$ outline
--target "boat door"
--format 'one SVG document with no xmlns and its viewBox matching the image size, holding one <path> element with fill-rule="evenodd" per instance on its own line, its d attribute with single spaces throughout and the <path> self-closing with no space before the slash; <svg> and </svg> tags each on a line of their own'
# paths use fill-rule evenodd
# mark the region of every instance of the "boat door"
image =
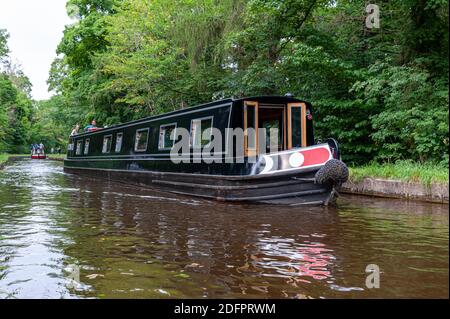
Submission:
<svg viewBox="0 0 450 319">
<path fill-rule="evenodd" d="M 287 106 L 287 123 L 288 131 L 287 135 L 288 139 L 287 148 L 289 150 L 294 148 L 305 147 L 307 146 L 306 125 L 306 103 L 289 103 Z"/>
</svg>

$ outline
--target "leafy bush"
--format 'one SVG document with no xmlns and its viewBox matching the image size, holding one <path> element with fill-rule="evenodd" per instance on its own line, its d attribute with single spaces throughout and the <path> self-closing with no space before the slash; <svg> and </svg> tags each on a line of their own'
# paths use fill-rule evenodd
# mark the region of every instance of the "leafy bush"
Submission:
<svg viewBox="0 0 450 319">
<path fill-rule="evenodd" d="M 400 159 L 411 159 L 422 162 L 430 161 L 439 162 L 443 165 L 448 165 L 449 123 L 448 119 L 449 113 L 448 80 L 440 78 L 432 78 L 428 72 L 416 66 L 391 66 L 386 63 L 378 63 L 370 68 L 367 80 L 356 83 L 353 89 L 365 104 L 378 112 L 369 118 L 374 132 L 370 135 L 379 152 L 375 158 L 381 161 L 393 162 Z"/>
</svg>

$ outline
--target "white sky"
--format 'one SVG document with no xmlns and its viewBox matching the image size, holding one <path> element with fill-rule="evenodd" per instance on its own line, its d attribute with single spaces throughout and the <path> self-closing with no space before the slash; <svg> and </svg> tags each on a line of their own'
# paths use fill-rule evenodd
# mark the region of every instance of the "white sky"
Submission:
<svg viewBox="0 0 450 319">
<path fill-rule="evenodd" d="M 67 16 L 65 6 L 67 0 L 0 0 L 0 29 L 6 29 L 10 35 L 8 42 L 8 46 L 11 52 L 10 55 L 14 63 L 18 63 L 22 66 L 21 68 L 29 78 L 33 85 L 32 95 L 34 99 L 38 100 L 48 98 L 51 94 L 47 91 L 48 87 L 46 83 L 50 67 L 53 60 L 56 56 L 56 48 L 63 35 L 64 26 L 74 22 Z"/>
</svg>

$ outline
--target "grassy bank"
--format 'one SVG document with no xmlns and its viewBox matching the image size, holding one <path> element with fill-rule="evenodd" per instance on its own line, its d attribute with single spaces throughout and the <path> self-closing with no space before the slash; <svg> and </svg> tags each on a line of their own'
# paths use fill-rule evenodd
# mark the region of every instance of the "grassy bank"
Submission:
<svg viewBox="0 0 450 319">
<path fill-rule="evenodd" d="M 0 167 L 7 161 L 10 155 L 6 154 L 0 154 Z"/>
<path fill-rule="evenodd" d="M 30 154 L 0 154 L 0 168 L 4 166 L 4 165 L 8 160 L 10 157 L 25 156 L 30 156 Z"/>
<path fill-rule="evenodd" d="M 374 178 L 381 178 L 405 181 L 410 182 L 419 182 L 428 185 L 432 183 L 449 183 L 449 169 L 435 165 L 429 164 L 421 164 L 409 162 L 398 162 L 394 164 L 370 164 L 360 167 L 354 167 L 350 168 L 350 177 L 351 181 L 358 182 L 367 177 Z"/>
</svg>

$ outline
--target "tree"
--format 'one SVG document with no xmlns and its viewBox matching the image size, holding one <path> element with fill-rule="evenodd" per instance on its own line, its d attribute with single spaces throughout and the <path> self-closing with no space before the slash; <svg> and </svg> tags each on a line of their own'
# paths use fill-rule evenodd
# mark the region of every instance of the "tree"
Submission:
<svg viewBox="0 0 450 319">
<path fill-rule="evenodd" d="M 33 106 L 33 115 L 31 121 L 31 143 L 43 142 L 47 149 L 56 148 L 60 147 L 60 148 L 64 149 L 67 143 L 67 139 L 73 126 L 77 122 L 78 116 L 75 109 L 68 109 L 65 104 L 64 97 L 56 95 L 46 100 L 36 102 Z"/>
<path fill-rule="evenodd" d="M 60 56 L 53 64 L 49 81 L 51 88 L 59 92 L 64 110 L 76 110 L 77 117 L 71 120 L 89 120 L 94 116 L 105 124 L 117 123 L 227 97 L 293 93 L 298 97 L 311 101 L 315 107 L 316 135 L 322 138 L 334 137 L 339 140 L 345 161 L 355 165 L 370 161 L 394 161 L 400 159 L 439 162 L 448 166 L 448 0 L 381 0 L 381 29 L 368 29 L 365 24 L 365 2 L 349 0 L 334 1 L 320 0 L 126 0 L 71 0 L 67 11 L 78 18 L 78 22 L 66 28 L 64 37 L 58 49 Z"/>
<path fill-rule="evenodd" d="M 105 38 L 106 34 L 105 16 L 113 13 L 114 1 L 110 0 L 70 0 L 67 4 L 67 8 L 68 14 L 77 20 L 74 24 L 66 26 L 63 38 L 57 49 L 59 56 L 53 64 L 50 73 L 49 83 L 50 89 L 62 94 L 65 100 L 65 104 L 69 107 L 77 109 L 80 115 L 78 120 L 87 120 L 92 117 L 97 115 L 101 120 L 106 120 L 108 116 L 101 111 L 97 111 L 97 109 L 107 108 L 111 100 L 109 96 L 102 96 L 97 94 L 100 90 L 104 79 L 95 75 L 94 59 L 96 55 L 106 50 L 108 44 Z"/>
<path fill-rule="evenodd" d="M 7 45 L 8 33 L 4 30 L 0 30 L 0 61 L 3 67 L 0 73 L 0 152 L 6 152 L 17 153 L 28 152 L 28 147 L 30 127 L 31 108 L 32 102 L 30 96 L 31 88 L 31 84 L 29 80 L 24 74 L 19 66 L 12 64 L 8 55 L 9 51 Z"/>
<path fill-rule="evenodd" d="M 0 63 L 4 61 L 2 60 L 7 57 L 9 52 L 9 50 L 7 46 L 7 41 L 9 36 L 6 30 L 4 29 L 0 29 Z"/>
</svg>

